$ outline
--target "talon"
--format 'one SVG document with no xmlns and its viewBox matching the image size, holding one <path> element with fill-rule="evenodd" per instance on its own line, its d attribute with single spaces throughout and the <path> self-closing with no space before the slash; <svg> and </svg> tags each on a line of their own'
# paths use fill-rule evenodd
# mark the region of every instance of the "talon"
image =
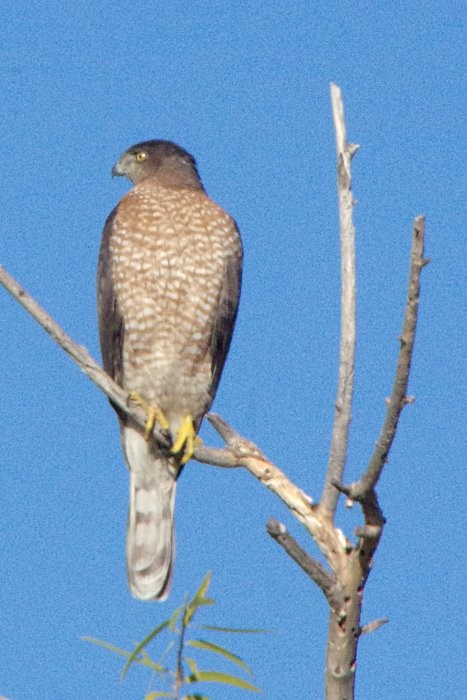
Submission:
<svg viewBox="0 0 467 700">
<path fill-rule="evenodd" d="M 170 426 L 162 410 L 151 405 L 137 392 L 131 392 L 128 397 L 128 400 L 133 402 L 142 407 L 146 412 L 146 420 L 144 432 L 144 437 L 147 441 L 151 438 L 156 422 L 160 425 L 163 430 L 169 430 Z"/>
<path fill-rule="evenodd" d="M 192 417 L 190 415 L 186 415 L 183 419 L 180 427 L 178 431 L 176 440 L 172 446 L 171 451 L 173 454 L 177 454 L 183 450 L 183 453 L 180 462 L 183 466 L 194 454 L 196 444 L 200 444 L 201 440 L 197 437 L 193 423 Z"/>
</svg>

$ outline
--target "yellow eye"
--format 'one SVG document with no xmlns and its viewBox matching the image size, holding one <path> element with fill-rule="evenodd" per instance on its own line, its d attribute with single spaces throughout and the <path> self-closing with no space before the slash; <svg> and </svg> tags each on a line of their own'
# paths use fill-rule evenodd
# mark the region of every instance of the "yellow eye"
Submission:
<svg viewBox="0 0 467 700">
<path fill-rule="evenodd" d="M 148 155 L 144 152 L 142 151 L 135 153 L 135 158 L 138 162 L 142 162 L 147 156 Z"/>
</svg>

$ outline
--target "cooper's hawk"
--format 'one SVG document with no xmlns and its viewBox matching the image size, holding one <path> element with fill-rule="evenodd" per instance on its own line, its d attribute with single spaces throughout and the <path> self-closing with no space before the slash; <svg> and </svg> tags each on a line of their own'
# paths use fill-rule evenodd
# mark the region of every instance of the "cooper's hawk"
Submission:
<svg viewBox="0 0 467 700">
<path fill-rule="evenodd" d="M 104 368 L 128 393 L 131 398 L 146 407 L 148 418 L 145 434 L 126 415 L 118 411 L 123 451 L 130 474 L 130 499 L 127 538 L 127 572 L 132 595 L 143 600 L 166 598 L 170 588 L 174 553 L 173 524 L 176 481 L 183 465 L 193 453 L 195 437 L 203 417 L 213 401 L 230 343 L 238 305 L 241 276 L 242 250 L 238 229 L 232 218 L 206 195 L 192 156 L 173 142 L 159 140 L 140 143 L 127 150 L 113 167 L 112 175 L 126 175 L 134 185 L 108 217 L 104 228 L 98 267 L 99 328 Z M 163 450 L 151 436 L 155 419 L 173 436 L 173 451 Z"/>
</svg>

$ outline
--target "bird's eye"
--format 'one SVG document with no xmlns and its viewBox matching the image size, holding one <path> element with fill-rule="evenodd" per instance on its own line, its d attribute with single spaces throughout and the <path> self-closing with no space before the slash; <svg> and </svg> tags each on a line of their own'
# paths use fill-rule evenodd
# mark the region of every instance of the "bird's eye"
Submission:
<svg viewBox="0 0 467 700">
<path fill-rule="evenodd" d="M 142 162 L 147 156 L 148 155 L 144 152 L 142 151 L 135 153 L 135 158 L 138 162 Z"/>
</svg>

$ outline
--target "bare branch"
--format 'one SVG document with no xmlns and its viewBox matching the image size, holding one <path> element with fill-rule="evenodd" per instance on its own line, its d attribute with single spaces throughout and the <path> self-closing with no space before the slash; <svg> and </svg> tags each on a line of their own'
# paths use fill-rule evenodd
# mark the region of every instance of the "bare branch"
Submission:
<svg viewBox="0 0 467 700">
<path fill-rule="evenodd" d="M 145 410 L 135 404 L 128 406 L 128 393 L 113 381 L 90 355 L 85 347 L 77 344 L 27 292 L 18 283 L 4 268 L 0 265 L 0 282 L 10 293 L 42 327 L 52 338 L 71 358 L 98 388 L 117 406 L 125 413 L 131 416 L 140 427 L 144 428 L 146 420 Z M 168 437 L 156 427 L 154 433 L 155 437 L 162 445 L 169 446 Z"/>
<path fill-rule="evenodd" d="M 420 279 L 421 269 L 429 262 L 424 259 L 424 246 L 425 220 L 424 216 L 419 216 L 414 220 L 408 291 L 405 313 L 400 341 L 400 349 L 394 384 L 387 408 L 385 420 L 373 454 L 368 465 L 367 469 L 358 482 L 346 487 L 345 493 L 354 500 L 362 501 L 365 497 L 374 487 L 378 481 L 385 464 L 396 433 L 398 423 L 403 407 L 408 403 L 413 403 L 413 397 L 406 396 L 415 337 L 418 313 L 420 289 Z"/>
<path fill-rule="evenodd" d="M 344 554 L 351 545 L 340 530 L 334 528 L 331 522 L 313 505 L 311 497 L 306 494 L 300 489 L 276 466 L 264 457 L 255 445 L 245 438 L 240 436 L 221 418 L 215 414 L 208 414 L 207 418 L 220 435 L 227 438 L 227 446 L 225 450 L 220 450 L 221 457 L 226 453 L 232 456 L 225 465 L 216 461 L 216 466 L 243 466 L 256 478 L 282 501 L 311 534 L 319 548 L 328 561 L 333 571 L 339 571 Z M 208 456 L 207 462 L 212 464 L 209 453 L 203 457 Z M 195 458 L 199 457 L 199 448 L 196 449 Z"/>
<path fill-rule="evenodd" d="M 236 453 L 239 457 L 243 455 L 251 457 L 255 457 L 264 461 L 268 461 L 264 455 L 254 443 L 244 437 L 239 435 L 222 417 L 214 413 L 209 413 L 206 417 L 214 428 L 224 440 L 232 452 Z"/>
<path fill-rule="evenodd" d="M 336 583 L 335 577 L 331 574 L 316 560 L 309 556 L 306 552 L 287 531 L 286 527 L 273 518 L 269 518 L 266 528 L 268 533 L 305 572 L 318 586 L 323 592 L 327 599 L 331 600 L 335 591 Z"/>
<path fill-rule="evenodd" d="M 373 621 L 364 625 L 360 630 L 360 636 L 373 632 L 389 622 L 389 619 L 385 617 L 386 618 L 381 618 Z"/>
<path fill-rule="evenodd" d="M 331 98 L 336 141 L 337 169 L 341 254 L 341 328 L 339 374 L 331 446 L 324 486 L 319 507 L 332 518 L 336 508 L 339 495 L 333 485 L 333 481 L 341 481 L 346 461 L 349 427 L 351 420 L 351 409 L 353 394 L 355 348 L 356 305 L 355 244 L 355 231 L 352 218 L 353 204 L 351 185 L 351 159 L 358 149 L 356 145 L 347 143 L 346 129 L 341 91 L 336 85 L 331 84 Z"/>
</svg>

